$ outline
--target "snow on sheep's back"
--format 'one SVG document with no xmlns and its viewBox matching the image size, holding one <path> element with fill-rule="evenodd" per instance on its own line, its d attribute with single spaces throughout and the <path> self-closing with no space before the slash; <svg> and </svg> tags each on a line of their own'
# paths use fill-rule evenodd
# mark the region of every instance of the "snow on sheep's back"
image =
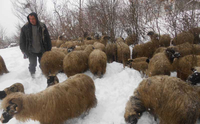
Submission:
<svg viewBox="0 0 200 124">
<path fill-rule="evenodd" d="M 124 118 L 124 114 L 126 103 L 131 95 L 132 95 L 134 90 L 142 80 L 141 76 L 139 72 L 129 68 L 123 68 L 123 65 L 115 62 L 107 64 L 106 74 L 101 78 L 97 78 L 93 76 L 93 74 L 89 71 L 84 73 L 88 75 L 94 80 L 96 88 L 96 95 L 98 102 L 96 108 L 91 109 L 88 115 L 83 118 L 81 117 L 73 119 L 66 121 L 66 124 L 125 124 Z M 0 54 L 3 58 L 5 62 L 7 67 L 10 72 L 1 76 L 0 77 L 0 91 L 7 87 L 17 82 L 19 82 L 23 84 L 25 88 L 25 92 L 26 94 L 39 92 L 45 89 L 47 85 L 45 77 L 43 75 L 38 65 L 36 72 L 35 79 L 32 79 L 29 73 L 28 68 L 29 63 L 28 59 L 24 59 L 19 47 L 11 47 L 13 48 L 0 49 Z M 153 117 L 146 113 L 142 117 L 138 122 L 138 124 L 149 124 L 154 122 Z M 30 121 L 22 123 L 23 122 L 19 122 L 14 118 L 9 121 L 9 124 L 39 124 L 39 122 Z M 67 75 L 66 77 L 65 74 L 58 74 L 58 77 L 61 82 L 67 79 Z M 0 114 L 3 112 L 0 110 Z"/>
</svg>

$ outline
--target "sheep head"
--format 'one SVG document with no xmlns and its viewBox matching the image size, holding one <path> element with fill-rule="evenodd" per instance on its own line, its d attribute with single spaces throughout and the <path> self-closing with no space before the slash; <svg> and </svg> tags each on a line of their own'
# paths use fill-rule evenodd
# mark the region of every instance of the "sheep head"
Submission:
<svg viewBox="0 0 200 124">
<path fill-rule="evenodd" d="M 167 48 L 165 52 L 166 52 L 166 54 L 172 64 L 174 59 L 174 58 L 178 58 L 182 56 L 181 55 L 178 51 L 177 53 L 173 48 Z"/>
<path fill-rule="evenodd" d="M 193 85 L 197 85 L 195 84 L 200 83 L 200 68 L 199 66 L 197 70 L 197 68 L 194 68 L 190 69 L 194 72 L 188 77 L 189 78 L 185 81 Z"/>
<path fill-rule="evenodd" d="M 9 100 L 5 109 L 4 110 L 0 119 L 2 123 L 6 123 L 10 121 L 9 120 L 13 118 L 15 114 L 19 113 L 21 111 L 22 107 L 22 100 L 19 98 L 14 98 L 10 100 Z"/>
<path fill-rule="evenodd" d="M 5 91 L 0 91 L 0 99 L 2 99 L 6 97 L 7 95 Z"/>
<path fill-rule="evenodd" d="M 57 76 L 48 76 L 47 81 L 48 86 L 47 87 L 54 85 L 58 83 L 59 83 L 59 78 L 58 80 Z"/>
</svg>

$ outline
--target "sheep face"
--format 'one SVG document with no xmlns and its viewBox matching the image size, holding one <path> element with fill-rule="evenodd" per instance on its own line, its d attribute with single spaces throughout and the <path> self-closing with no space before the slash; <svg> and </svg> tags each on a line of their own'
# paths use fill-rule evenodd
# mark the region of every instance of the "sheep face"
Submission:
<svg viewBox="0 0 200 124">
<path fill-rule="evenodd" d="M 71 47 L 67 49 L 68 53 L 72 52 L 75 48 L 75 46 L 74 46 L 72 47 Z"/>
<path fill-rule="evenodd" d="M 154 34 L 154 32 L 152 31 L 150 31 L 146 34 L 149 36 L 155 35 Z"/>
<path fill-rule="evenodd" d="M 21 111 L 22 105 L 22 101 L 19 99 L 16 98 L 12 99 L 9 101 L 7 106 L 4 110 L 0 119 L 0 120 L 2 123 L 6 123 L 10 121 L 9 120 L 13 118 L 15 114 L 19 113 Z"/>
<path fill-rule="evenodd" d="M 166 48 L 166 53 L 169 58 L 172 64 L 172 61 L 173 63 L 174 58 L 179 58 L 181 56 L 180 53 L 175 51 L 174 49 L 168 48 L 167 50 Z"/>
<path fill-rule="evenodd" d="M 47 87 L 54 85 L 58 83 L 59 83 L 59 81 L 57 77 L 58 76 L 50 76 L 47 78 L 47 82 L 48 86 Z"/>
<path fill-rule="evenodd" d="M 189 84 L 196 85 L 198 83 L 200 83 L 200 71 L 199 73 L 196 69 L 192 69 L 193 73 L 194 74 L 191 74 L 188 78 L 186 82 L 191 83 Z"/>
<path fill-rule="evenodd" d="M 138 120 L 138 118 L 136 116 L 132 115 L 133 116 L 129 116 L 126 121 L 128 124 L 137 124 Z"/>
</svg>

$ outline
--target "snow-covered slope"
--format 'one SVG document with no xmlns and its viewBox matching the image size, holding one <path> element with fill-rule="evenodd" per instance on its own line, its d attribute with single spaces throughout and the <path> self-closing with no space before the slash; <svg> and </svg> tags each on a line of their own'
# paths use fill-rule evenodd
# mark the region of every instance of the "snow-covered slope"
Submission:
<svg viewBox="0 0 200 124">
<path fill-rule="evenodd" d="M 123 65 L 115 62 L 107 65 L 107 71 L 105 75 L 100 79 L 93 76 L 91 72 L 87 71 L 85 74 L 89 75 L 94 80 L 96 88 L 96 96 L 98 100 L 98 104 L 97 104 L 96 108 L 91 109 L 90 113 L 82 119 L 81 117 L 66 121 L 66 124 L 125 124 L 124 119 L 124 115 L 125 107 L 126 103 L 131 95 L 132 95 L 134 90 L 142 80 L 140 73 L 132 69 L 128 68 L 123 69 Z M 12 47 L 14 48 L 0 49 L 0 55 L 3 57 L 8 69 L 10 73 L 0 76 L 0 91 L 14 83 L 19 82 L 23 84 L 25 88 L 25 94 L 35 93 L 39 92 L 45 89 L 47 85 L 46 80 L 44 76 L 37 65 L 36 78 L 32 79 L 29 73 L 28 68 L 28 63 L 29 65 L 28 59 L 24 59 L 19 47 Z M 150 124 L 154 123 L 152 115 L 151 117 L 148 113 L 144 113 L 138 124 Z M 39 122 L 35 122 L 31 120 L 25 123 L 19 122 L 14 118 L 9 121 L 9 124 L 39 124 Z M 59 74 L 58 77 L 61 82 L 67 79 L 67 75 L 66 77 L 65 74 Z M 0 109 L 0 116 L 2 112 Z"/>
</svg>

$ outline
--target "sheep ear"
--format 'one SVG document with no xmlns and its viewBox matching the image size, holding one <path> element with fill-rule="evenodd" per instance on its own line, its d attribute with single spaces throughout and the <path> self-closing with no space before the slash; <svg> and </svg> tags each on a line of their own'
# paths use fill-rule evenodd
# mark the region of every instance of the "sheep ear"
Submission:
<svg viewBox="0 0 200 124">
<path fill-rule="evenodd" d="M 22 107 L 22 100 L 19 98 L 12 98 L 14 99 L 10 100 L 10 104 L 16 104 L 17 106 L 16 107 L 16 111 L 19 112 L 21 111 Z"/>
<path fill-rule="evenodd" d="M 146 62 L 149 63 L 150 61 L 149 57 L 147 60 L 146 58 Z"/>
</svg>

